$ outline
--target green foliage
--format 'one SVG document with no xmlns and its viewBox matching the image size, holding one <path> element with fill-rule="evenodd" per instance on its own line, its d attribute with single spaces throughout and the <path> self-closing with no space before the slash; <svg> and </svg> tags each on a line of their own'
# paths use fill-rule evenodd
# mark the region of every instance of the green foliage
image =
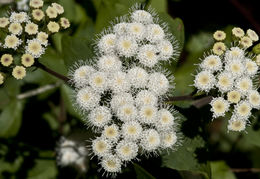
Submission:
<svg viewBox="0 0 260 179">
<path fill-rule="evenodd" d="M 211 165 L 212 179 L 236 179 L 235 175 L 234 175 L 230 169 L 224 161 L 213 161 L 215 162 L 211 162 L 210 165 Z"/>
<path fill-rule="evenodd" d="M 53 178 L 57 175 L 57 171 L 55 161 L 49 160 L 38 160 L 34 161 L 36 162 L 35 166 L 29 171 L 28 175 L 28 179 L 40 179 Z"/>
</svg>

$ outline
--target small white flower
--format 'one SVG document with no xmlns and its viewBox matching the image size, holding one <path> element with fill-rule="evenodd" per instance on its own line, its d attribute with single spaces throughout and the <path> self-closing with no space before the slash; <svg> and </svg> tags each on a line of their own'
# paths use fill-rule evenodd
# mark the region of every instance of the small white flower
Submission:
<svg viewBox="0 0 260 179">
<path fill-rule="evenodd" d="M 90 85 L 96 92 L 101 93 L 105 91 L 106 89 L 107 91 L 108 83 L 108 78 L 106 73 L 102 72 L 96 72 L 92 74 L 89 78 L 89 83 Z"/>
<path fill-rule="evenodd" d="M 92 141 L 92 147 L 93 153 L 99 157 L 104 157 L 109 156 L 112 145 L 111 144 L 108 140 L 102 137 L 100 137 L 96 138 L 96 139 Z"/>
<path fill-rule="evenodd" d="M 82 66 L 81 66 L 77 69 L 75 71 L 73 75 L 73 81 L 75 84 L 77 88 L 83 87 L 88 85 L 89 83 L 89 79 L 90 75 L 96 72 L 95 69 L 90 66 L 86 65 Z"/>
<path fill-rule="evenodd" d="M 238 91 L 234 90 L 227 93 L 228 102 L 229 101 L 231 103 L 238 103 L 240 101 L 241 97 L 241 93 Z"/>
<path fill-rule="evenodd" d="M 172 128 L 174 124 L 174 117 L 170 111 L 166 109 L 160 109 L 157 116 L 158 120 L 156 120 L 156 123 L 155 123 L 158 130 L 163 131 L 165 131 Z"/>
<path fill-rule="evenodd" d="M 3 47 L 6 48 L 10 48 L 15 50 L 22 44 L 22 40 L 21 40 L 17 37 L 14 35 L 7 35 L 5 38 L 5 42 Z"/>
<path fill-rule="evenodd" d="M 148 89 L 155 93 L 157 95 L 162 95 L 164 94 L 169 90 L 170 86 L 169 82 L 165 75 L 161 73 L 157 72 L 153 73 L 149 76 L 148 86 L 147 84 Z"/>
<path fill-rule="evenodd" d="M 252 41 L 258 41 L 259 39 L 259 38 L 255 31 L 254 31 L 250 29 L 248 29 L 247 32 L 247 34 Z"/>
<path fill-rule="evenodd" d="M 151 24 L 146 27 L 147 29 L 147 37 L 146 35 L 147 40 L 148 40 L 153 43 L 156 42 L 163 40 L 163 39 L 165 36 L 165 35 L 164 31 L 162 27 L 159 26 L 161 25 L 155 24 Z"/>
<path fill-rule="evenodd" d="M 245 62 L 246 70 L 246 71 L 248 75 L 253 76 L 257 73 L 258 69 L 258 67 L 256 63 L 250 59 L 248 58 L 247 57 Z"/>
<path fill-rule="evenodd" d="M 161 140 L 160 142 L 160 137 L 157 131 L 153 129 L 148 129 L 144 131 L 143 134 L 140 144 L 143 150 L 145 151 L 152 152 L 150 151 L 155 151 L 160 146 Z"/>
<path fill-rule="evenodd" d="M 108 124 L 111 121 L 112 117 L 111 113 L 109 109 L 110 108 L 108 108 L 104 106 L 99 106 L 95 108 L 90 112 L 89 116 L 88 114 L 88 119 L 87 119 L 91 126 L 99 127 L 103 127 Z"/>
<path fill-rule="evenodd" d="M 135 22 L 137 22 L 145 24 L 149 24 L 153 22 L 153 18 L 151 14 L 148 12 L 144 10 L 138 10 L 134 11 L 131 15 L 131 19 Z"/>
<path fill-rule="evenodd" d="M 136 95 L 135 102 L 138 107 L 143 107 L 141 106 L 147 105 L 156 106 L 158 101 L 157 97 L 151 92 L 147 90 L 143 90 L 141 91 Z"/>
<path fill-rule="evenodd" d="M 147 105 L 148 106 L 143 106 L 140 108 L 139 115 L 139 121 L 144 124 L 153 124 L 157 122 L 156 119 L 157 121 L 157 109 L 156 107 Z"/>
<path fill-rule="evenodd" d="M 159 59 L 165 61 L 169 60 L 169 59 L 174 55 L 172 54 L 176 52 L 173 47 L 171 42 L 167 40 L 163 40 L 159 42 L 156 47 L 158 49 L 159 55 Z"/>
<path fill-rule="evenodd" d="M 139 122 L 135 121 L 131 121 L 123 123 L 122 128 L 122 133 L 123 137 L 127 140 L 137 140 L 141 137 L 142 131 L 142 127 Z"/>
<path fill-rule="evenodd" d="M 12 12 L 10 18 L 9 17 L 10 22 L 17 23 L 21 23 L 28 22 L 29 20 L 29 15 L 28 17 L 27 13 L 23 12 L 15 13 L 17 12 Z"/>
<path fill-rule="evenodd" d="M 130 89 L 130 85 L 127 78 L 127 74 L 123 72 L 119 71 L 117 72 L 116 72 L 111 75 L 111 79 L 109 81 L 109 86 L 111 90 L 115 93 L 120 93 L 128 91 Z"/>
<path fill-rule="evenodd" d="M 227 72 L 223 72 L 219 74 L 216 86 L 218 87 L 221 92 L 225 92 L 230 91 L 233 87 L 233 80 L 234 80 L 231 74 Z"/>
<path fill-rule="evenodd" d="M 176 144 L 177 140 L 177 136 L 175 132 L 173 131 L 166 131 L 168 132 L 163 132 L 161 135 L 160 133 L 161 137 L 161 147 L 165 149 L 166 148 L 170 148 L 174 146 Z"/>
<path fill-rule="evenodd" d="M 80 156 L 79 155 L 73 148 L 64 148 L 59 152 L 61 152 L 60 157 L 60 164 L 64 166 L 70 165 L 74 163 L 78 160 Z"/>
<path fill-rule="evenodd" d="M 210 104 L 211 106 L 211 110 L 213 113 L 213 118 L 218 118 L 216 117 L 224 116 L 225 114 L 229 109 L 229 105 L 228 101 L 227 101 L 223 98 L 221 97 L 217 97 L 219 98 L 213 98 L 213 99 Z"/>
<path fill-rule="evenodd" d="M 127 35 L 128 31 L 128 23 L 122 22 L 121 23 L 115 24 L 113 27 L 114 33 L 118 36 L 122 36 Z"/>
<path fill-rule="evenodd" d="M 249 102 L 245 101 L 243 101 L 239 102 L 236 106 L 235 104 L 235 110 L 234 108 L 236 116 L 238 116 L 240 118 L 244 118 L 242 119 L 248 118 L 251 114 L 251 110 L 252 108 Z"/>
<path fill-rule="evenodd" d="M 138 41 L 143 40 L 145 37 L 146 29 L 144 25 L 140 23 L 129 23 L 128 26 L 128 32 L 130 36 L 134 38 Z"/>
<path fill-rule="evenodd" d="M 115 113 L 116 112 L 117 112 L 119 108 L 123 106 L 124 105 L 129 104 L 133 105 L 134 104 L 134 100 L 131 94 L 129 93 L 121 93 L 119 94 L 113 95 L 113 96 L 110 103 L 111 107 Z"/>
<path fill-rule="evenodd" d="M 222 66 L 222 63 L 220 57 L 216 55 L 212 55 L 208 56 L 204 59 L 200 65 L 202 69 L 211 71 L 213 72 L 221 70 Z"/>
<path fill-rule="evenodd" d="M 115 124 L 111 124 L 113 125 L 105 126 L 103 132 L 102 131 L 102 136 L 113 142 L 117 142 L 120 136 L 119 127 Z"/>
<path fill-rule="evenodd" d="M 244 73 L 245 67 L 241 60 L 235 59 L 237 60 L 232 60 L 228 61 L 226 65 L 225 64 L 225 69 L 227 72 L 231 73 L 233 77 L 239 77 Z"/>
<path fill-rule="evenodd" d="M 36 39 L 31 39 L 33 40 L 27 40 L 27 46 L 25 47 L 26 51 L 26 53 L 30 54 L 31 55 L 35 58 L 39 58 L 43 53 L 44 55 L 45 50 L 46 49 L 42 46 L 40 41 Z"/>
<path fill-rule="evenodd" d="M 101 97 L 100 96 L 100 95 L 96 93 L 89 87 L 86 87 L 82 89 L 77 92 L 76 100 L 81 109 L 86 110 L 90 110 L 97 106 L 99 102 Z"/>
<path fill-rule="evenodd" d="M 152 45 L 148 45 L 150 44 L 142 46 L 141 46 L 138 53 L 137 57 L 139 60 L 139 62 L 145 66 L 150 67 L 152 67 L 158 63 L 158 58 L 156 46 Z"/>
<path fill-rule="evenodd" d="M 128 121 L 135 120 L 137 116 L 137 110 L 135 106 L 131 104 L 127 104 L 123 105 L 121 108 L 120 106 L 117 112 L 117 115 L 121 121 L 125 122 Z"/>
<path fill-rule="evenodd" d="M 122 163 L 120 159 L 117 156 L 111 155 L 104 157 L 101 162 L 101 163 L 102 168 L 106 169 L 104 170 L 111 173 L 117 173 L 121 172 L 121 163 Z"/>
<path fill-rule="evenodd" d="M 115 48 L 116 40 L 116 35 L 114 34 L 107 34 L 102 37 L 101 38 L 98 43 L 98 47 L 100 51 L 106 54 L 110 54 L 114 52 Z"/>
<path fill-rule="evenodd" d="M 195 87 L 199 89 L 200 90 L 208 92 L 214 87 L 216 79 L 215 81 L 215 79 L 212 73 L 208 71 L 202 71 L 196 75 L 194 82 Z"/>
<path fill-rule="evenodd" d="M 115 149 L 116 153 L 119 157 L 120 159 L 121 157 L 122 161 L 130 161 L 137 157 L 138 153 L 138 147 L 136 143 L 124 140 L 120 142 L 119 142 Z"/>
<path fill-rule="evenodd" d="M 248 94 L 248 100 L 252 107 L 258 109 L 260 108 L 260 95 L 258 91 L 254 90 L 250 90 Z"/>
<path fill-rule="evenodd" d="M 252 80 L 248 77 L 244 76 L 246 77 L 239 78 L 236 83 L 236 88 L 244 95 L 245 95 L 249 92 L 248 91 L 252 89 L 253 85 Z"/>
<path fill-rule="evenodd" d="M 227 61 L 239 59 L 243 59 L 244 57 L 244 52 L 245 54 L 244 50 L 243 50 L 238 47 L 231 47 L 230 50 L 228 50 L 225 54 L 225 60 Z"/>
<path fill-rule="evenodd" d="M 14 35 L 19 35 L 17 36 L 21 35 L 21 34 L 23 30 L 23 29 L 20 23 L 11 23 L 9 26 L 8 31 L 9 29 L 9 33 L 10 32 Z"/>
<path fill-rule="evenodd" d="M 228 130 L 231 131 L 240 131 L 238 132 L 244 131 L 246 127 L 246 122 L 247 124 L 246 120 L 238 118 L 234 114 L 228 122 Z"/>
<path fill-rule="evenodd" d="M 119 71 L 121 69 L 122 63 L 118 57 L 114 55 L 105 55 L 100 57 L 97 63 L 99 70 L 107 72 L 112 72 Z"/>
<path fill-rule="evenodd" d="M 135 68 L 131 68 L 128 72 L 128 79 L 131 85 L 136 88 L 142 88 L 146 87 L 148 79 L 148 73 L 143 69 L 139 67 L 133 67 Z"/>
<path fill-rule="evenodd" d="M 122 37 L 121 37 L 117 40 L 116 45 L 117 51 L 120 56 L 130 57 L 134 56 L 137 52 L 138 46 L 137 42 L 132 37 L 128 36 L 124 36 Z"/>
</svg>

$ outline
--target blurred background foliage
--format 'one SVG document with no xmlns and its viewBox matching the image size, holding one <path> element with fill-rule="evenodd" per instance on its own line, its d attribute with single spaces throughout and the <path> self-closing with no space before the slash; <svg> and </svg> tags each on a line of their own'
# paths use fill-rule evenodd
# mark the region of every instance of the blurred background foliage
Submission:
<svg viewBox="0 0 260 179">
<path fill-rule="evenodd" d="M 167 68 L 172 71 L 176 79 L 176 89 L 172 92 L 176 96 L 191 94 L 195 89 L 191 86 L 194 77 L 190 75 L 196 71 L 195 64 L 199 62 L 199 58 L 203 57 L 203 52 L 211 47 L 213 43 L 212 33 L 219 29 L 231 31 L 232 26 L 239 26 L 245 29 L 250 28 L 254 29 L 259 33 L 259 15 L 256 1 L 222 0 L 217 1 L 161 0 L 60 0 L 57 2 L 64 6 L 65 12 L 64 16 L 71 21 L 72 27 L 65 32 L 56 34 L 51 38 L 51 43 L 46 52 L 40 59 L 41 63 L 60 74 L 67 75 L 68 70 L 75 61 L 93 57 L 93 43 L 96 35 L 106 28 L 115 17 L 126 14 L 131 6 L 136 2 L 145 3 L 152 6 L 158 12 L 160 17 L 169 24 L 170 30 L 176 37 L 180 44 L 181 55 L 178 61 L 172 62 Z M 36 179 L 59 178 L 102 178 L 101 174 L 97 172 L 99 168 L 95 159 L 88 163 L 88 173 L 82 173 L 78 170 L 68 167 L 62 168 L 56 164 L 55 155 L 55 147 L 61 136 L 66 136 L 71 139 L 81 142 L 87 140 L 93 136 L 80 118 L 71 101 L 72 89 L 62 81 L 39 69 L 33 69 L 22 82 L 9 78 L 0 88 L 0 178 L 25 178 Z M 226 126 L 227 121 L 223 118 L 212 121 L 208 105 L 201 107 L 195 105 L 194 101 L 175 102 L 177 108 L 180 112 L 180 130 L 182 134 L 181 145 L 173 152 L 167 152 L 156 158 L 144 159 L 124 169 L 118 178 L 138 178 L 142 179 L 163 178 L 203 178 L 224 179 L 247 178 L 259 178 L 260 158 L 260 122 L 258 118 L 260 112 L 256 113 L 251 125 L 247 129 L 247 133 L 228 133 Z M 20 95 L 38 88 L 46 87 L 46 84 L 50 89 L 36 96 L 24 98 Z M 0 6 L 0 16 L 4 16 L 10 9 L 10 4 Z M 48 4 L 54 1 L 46 0 Z"/>
</svg>

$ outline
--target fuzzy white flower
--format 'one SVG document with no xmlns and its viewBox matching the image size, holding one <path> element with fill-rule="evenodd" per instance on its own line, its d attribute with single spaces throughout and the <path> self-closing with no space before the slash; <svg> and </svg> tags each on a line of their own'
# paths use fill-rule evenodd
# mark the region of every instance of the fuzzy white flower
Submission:
<svg viewBox="0 0 260 179">
<path fill-rule="evenodd" d="M 107 34 L 103 36 L 102 36 L 98 43 L 98 47 L 100 51 L 106 54 L 110 54 L 114 52 L 116 43 L 116 35 L 114 34 Z"/>
<path fill-rule="evenodd" d="M 142 131 L 142 127 L 139 122 L 135 121 L 128 121 L 130 122 L 125 122 L 122 126 L 122 133 L 123 137 L 127 140 L 137 140 L 141 137 Z"/>
<path fill-rule="evenodd" d="M 73 81 L 75 84 L 77 88 L 83 87 L 88 85 L 89 83 L 89 78 L 91 74 L 95 73 L 95 69 L 90 66 L 86 65 L 82 66 L 79 66 L 81 67 L 77 68 L 73 74 Z"/>
<path fill-rule="evenodd" d="M 258 41 L 259 39 L 259 38 L 255 31 L 254 31 L 250 29 L 248 29 L 247 32 L 247 34 L 252 41 Z"/>
<path fill-rule="evenodd" d="M 113 27 L 113 30 L 116 35 L 119 36 L 127 35 L 128 31 L 128 23 L 124 22 L 120 22 L 122 23 L 115 24 Z"/>
<path fill-rule="evenodd" d="M 10 30 L 8 31 L 15 35 L 21 35 L 21 34 L 23 30 L 23 29 L 20 23 L 11 23 L 9 26 L 8 30 Z"/>
<path fill-rule="evenodd" d="M 224 116 L 225 114 L 229 109 L 229 105 L 228 101 L 227 101 L 223 98 L 221 97 L 217 97 L 219 98 L 215 98 L 211 101 L 210 106 L 211 104 L 211 110 L 213 113 L 213 118 L 218 118 L 216 117 Z"/>
<path fill-rule="evenodd" d="M 32 39 L 34 40 L 27 40 L 27 46 L 24 48 L 26 49 L 26 53 L 30 54 L 35 58 L 39 58 L 43 53 L 44 55 L 45 49 L 41 44 L 41 42 L 36 39 Z"/>
<path fill-rule="evenodd" d="M 248 94 L 248 100 L 252 107 L 258 109 L 260 108 L 260 95 L 258 91 L 254 90 L 250 90 Z"/>
<path fill-rule="evenodd" d="M 90 110 L 97 106 L 99 102 L 101 97 L 100 96 L 100 95 L 94 92 L 92 88 L 88 87 L 86 87 L 81 89 L 77 92 L 76 99 L 76 100 L 81 109 L 86 110 Z"/>
<path fill-rule="evenodd" d="M 248 75 L 253 76 L 257 73 L 258 69 L 258 67 L 256 63 L 250 59 L 248 58 L 247 57 L 245 61 L 246 71 Z"/>
<path fill-rule="evenodd" d="M 108 78 L 106 73 L 102 72 L 96 72 L 91 75 L 90 75 L 89 79 L 89 83 L 90 85 L 96 92 L 101 93 L 105 91 L 106 89 L 107 91 L 108 83 Z"/>
<path fill-rule="evenodd" d="M 245 34 L 243 30 L 244 29 L 242 29 L 238 27 L 234 27 L 232 30 L 232 34 L 237 37 L 240 38 L 244 36 Z"/>
<path fill-rule="evenodd" d="M 15 50 L 17 49 L 20 44 L 21 46 L 22 41 L 17 37 L 14 35 L 7 35 L 5 39 L 5 42 L 3 47 L 6 48 L 10 48 Z"/>
<path fill-rule="evenodd" d="M 148 129 L 144 131 L 143 134 L 140 144 L 143 150 L 145 151 L 152 152 L 150 151 L 155 151 L 160 146 L 160 142 L 161 143 L 159 134 L 156 130 L 152 129 Z"/>
<path fill-rule="evenodd" d="M 113 96 L 110 103 L 111 107 L 115 113 L 121 106 L 122 106 L 126 104 L 134 104 L 134 100 L 131 94 L 129 93 L 121 93 L 119 94 L 113 95 Z"/>
<path fill-rule="evenodd" d="M 124 122 L 128 121 L 135 120 L 137 116 L 137 110 L 135 106 L 131 104 L 126 104 L 120 107 L 119 108 L 117 112 L 117 115 L 120 120 Z"/>
<path fill-rule="evenodd" d="M 138 45 L 134 38 L 130 36 L 123 36 L 121 37 L 117 40 L 116 45 L 117 53 L 121 56 L 127 57 L 131 57 L 135 55 L 137 53 Z"/>
<path fill-rule="evenodd" d="M 152 67 L 158 63 L 158 60 L 159 56 L 157 55 L 157 51 L 156 46 L 152 45 L 151 45 L 147 44 L 149 45 L 145 45 L 141 47 L 140 47 L 137 57 L 139 60 L 139 62 L 145 66 L 150 67 Z"/>
<path fill-rule="evenodd" d="M 169 90 L 170 86 L 169 82 L 165 75 L 161 73 L 157 72 L 153 73 L 149 76 L 148 86 L 147 84 L 148 89 L 155 93 L 157 95 L 162 95 L 164 94 Z"/>
<path fill-rule="evenodd" d="M 106 139 L 102 137 L 100 137 L 96 138 L 96 139 L 92 141 L 92 147 L 93 153 L 99 157 L 104 157 L 109 156 L 110 152 L 112 146 L 108 139 Z"/>
<path fill-rule="evenodd" d="M 156 127 L 158 130 L 165 131 L 172 128 L 170 127 L 173 127 L 174 123 L 174 117 L 170 111 L 166 109 L 160 109 L 157 116 L 158 120 L 156 120 Z"/>
<path fill-rule="evenodd" d="M 247 124 L 246 120 L 235 117 L 237 116 L 232 116 L 232 117 L 228 122 L 228 130 L 231 131 L 240 131 L 238 132 L 244 131 L 246 127 L 246 122 Z"/>
<path fill-rule="evenodd" d="M 63 6 L 59 5 L 61 4 L 55 3 L 53 3 L 51 4 L 54 9 L 55 7 L 55 11 L 56 10 L 58 14 L 63 14 L 64 13 L 64 9 Z"/>
<path fill-rule="evenodd" d="M 138 118 L 141 123 L 146 124 L 153 124 L 157 122 L 156 119 L 157 121 L 157 113 L 158 111 L 156 107 L 148 105 L 144 106 L 143 105 L 140 109 L 139 114 L 139 118 Z"/>
<path fill-rule="evenodd" d="M 213 72 L 221 70 L 222 66 L 222 63 L 220 57 L 216 55 L 212 55 L 208 56 L 204 59 L 200 65 L 202 69 L 211 71 Z"/>
<path fill-rule="evenodd" d="M 237 80 L 236 85 L 235 85 L 238 90 L 244 95 L 245 95 L 249 92 L 248 91 L 252 89 L 253 85 L 252 81 L 249 77 L 245 76 L 245 77 L 240 78 Z"/>
<path fill-rule="evenodd" d="M 242 75 L 244 73 L 245 67 L 241 60 L 230 60 L 230 62 L 229 60 L 225 66 L 225 70 L 230 73 L 231 73 L 233 77 L 238 77 Z"/>
<path fill-rule="evenodd" d="M 61 150 L 60 163 L 61 165 L 65 166 L 75 163 L 76 159 L 77 161 L 79 157 L 80 157 L 78 153 L 76 152 L 75 151 L 73 148 L 65 148 Z"/>
<path fill-rule="evenodd" d="M 114 155 L 111 155 L 104 157 L 101 162 L 101 166 L 103 167 L 105 171 L 112 173 L 117 173 L 121 172 L 121 163 L 122 163 L 120 159 L 116 156 Z"/>
<path fill-rule="evenodd" d="M 138 41 L 139 41 L 144 39 L 146 34 L 145 35 L 146 30 L 145 26 L 141 23 L 128 23 L 128 32 L 130 36 L 134 38 Z"/>
<path fill-rule="evenodd" d="M 143 90 L 141 91 L 137 94 L 135 100 L 135 104 L 139 107 L 143 107 L 141 106 L 147 105 L 156 106 L 158 101 L 157 97 L 154 95 L 155 94 L 147 90 Z"/>
<path fill-rule="evenodd" d="M 25 32 L 30 35 L 34 35 L 38 33 L 38 25 L 30 22 L 26 24 L 25 28 Z"/>
<path fill-rule="evenodd" d="M 29 15 L 28 17 L 27 13 L 23 12 L 15 13 L 17 12 L 12 12 L 9 19 L 11 21 L 9 22 L 18 23 L 23 23 L 28 21 L 29 19 Z"/>
<path fill-rule="evenodd" d="M 37 39 L 40 43 L 41 42 L 42 45 L 47 46 L 48 44 L 48 34 L 44 32 L 39 32 L 37 35 Z"/>
<path fill-rule="evenodd" d="M 177 140 L 177 136 L 175 132 L 173 131 L 169 131 L 165 132 L 159 135 L 161 135 L 161 147 L 165 149 L 166 148 L 170 148 L 174 146 L 176 144 Z"/>
<path fill-rule="evenodd" d="M 123 160 L 121 161 L 130 161 L 137 157 L 138 151 L 138 147 L 136 143 L 124 140 L 120 142 L 117 145 L 115 150 L 117 155 Z"/>
<path fill-rule="evenodd" d="M 245 101 L 243 101 L 239 102 L 236 106 L 235 104 L 235 109 L 234 109 L 236 116 L 240 117 L 238 118 L 244 118 L 242 119 L 248 118 L 251 114 L 251 110 L 252 108 L 249 102 Z"/>
<path fill-rule="evenodd" d="M 111 90 L 115 93 L 120 93 L 128 91 L 130 89 L 130 85 L 127 78 L 127 74 L 123 72 L 119 71 L 117 72 L 116 72 L 111 75 L 111 79 L 109 81 L 109 86 Z"/>
<path fill-rule="evenodd" d="M 234 90 L 227 93 L 227 98 L 230 103 L 238 103 L 240 101 L 241 97 L 241 93 L 238 91 Z"/>
<path fill-rule="evenodd" d="M 146 35 L 147 40 L 148 40 L 153 43 L 156 42 L 163 40 L 163 39 L 165 36 L 165 35 L 164 31 L 162 27 L 159 26 L 161 25 L 155 24 L 151 24 L 147 26 L 147 37 Z"/>
<path fill-rule="evenodd" d="M 135 67 L 128 70 L 128 79 L 131 85 L 136 88 L 142 88 L 146 87 L 148 79 L 148 73 L 143 69 L 139 67 Z"/>
<path fill-rule="evenodd" d="M 245 36 L 241 38 L 240 43 L 241 44 L 243 48 L 248 48 L 252 46 L 253 44 L 253 43 L 252 39 L 246 36 Z"/>
<path fill-rule="evenodd" d="M 230 50 L 228 50 L 225 54 L 225 59 L 226 61 L 239 59 L 243 59 L 244 57 L 244 52 L 245 54 L 244 50 L 243 50 L 238 47 L 231 47 Z"/>
<path fill-rule="evenodd" d="M 119 127 L 115 124 L 111 124 L 113 125 L 105 126 L 103 132 L 102 131 L 102 136 L 113 142 L 117 142 L 120 136 L 120 134 Z"/>
<path fill-rule="evenodd" d="M 100 57 L 97 63 L 98 68 L 102 71 L 108 72 L 112 72 L 119 71 L 121 69 L 122 63 L 118 57 L 114 55 L 105 55 Z"/>
<path fill-rule="evenodd" d="M 164 61 L 168 60 L 172 57 L 174 52 L 176 52 L 176 50 L 174 50 L 174 49 L 171 42 L 167 40 L 163 40 L 159 42 L 156 47 L 158 50 L 159 54 L 159 58 L 160 60 L 164 60 Z"/>
<path fill-rule="evenodd" d="M 99 106 L 97 107 L 92 110 L 91 111 L 89 115 L 88 114 L 88 119 L 87 119 L 91 126 L 99 127 L 103 127 L 109 123 L 111 121 L 112 117 L 111 113 L 109 109 L 110 108 L 108 108 L 104 106 Z"/>
<path fill-rule="evenodd" d="M 212 73 L 208 71 L 202 71 L 196 75 L 194 82 L 194 86 L 200 90 L 208 92 L 214 87 L 216 79 L 215 81 L 215 79 Z"/>
<path fill-rule="evenodd" d="M 225 92 L 230 91 L 233 87 L 233 78 L 231 74 L 227 72 L 224 72 L 220 73 L 218 77 L 216 86 L 218 87 L 221 92 Z"/>
<path fill-rule="evenodd" d="M 137 10 L 133 12 L 132 11 L 131 18 L 134 22 L 137 22 L 145 24 L 149 24 L 153 22 L 153 18 L 151 14 L 148 12 L 144 10 Z"/>
</svg>

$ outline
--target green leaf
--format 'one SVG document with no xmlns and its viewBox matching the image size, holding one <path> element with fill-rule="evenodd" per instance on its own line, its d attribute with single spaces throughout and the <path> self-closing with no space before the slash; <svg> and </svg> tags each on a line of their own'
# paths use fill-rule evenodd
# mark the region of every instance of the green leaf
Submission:
<svg viewBox="0 0 260 179">
<path fill-rule="evenodd" d="M 215 162 L 210 162 L 212 175 L 212 179 L 236 179 L 235 175 L 234 174 L 230 169 L 227 164 L 223 161 L 213 161 Z"/>
<path fill-rule="evenodd" d="M 248 126 L 250 127 L 247 127 L 246 132 L 247 130 L 247 134 L 244 134 L 244 137 L 246 141 L 250 144 L 255 146 L 260 147 L 260 130 L 253 130 L 252 126 Z"/>
<path fill-rule="evenodd" d="M 167 10 L 167 0 L 153 0 L 147 5 L 149 5 L 153 8 L 158 12 L 166 12 Z"/>
<path fill-rule="evenodd" d="M 67 68 L 70 68 L 76 61 L 81 60 L 85 60 L 90 58 L 93 57 L 93 53 L 91 49 L 91 41 L 86 38 L 79 37 L 75 37 L 63 36 L 62 41 L 62 52 L 65 64 Z"/>
<path fill-rule="evenodd" d="M 0 161 L 0 178 L 4 178 L 5 177 L 1 175 L 3 172 L 14 173 L 18 170 L 21 165 L 23 161 L 23 158 L 21 157 L 19 157 L 15 159 L 13 163 L 9 163 L 5 161 L 1 160 Z"/>
<path fill-rule="evenodd" d="M 153 176 L 147 171 L 139 165 L 138 164 L 134 164 L 134 168 L 137 176 L 137 179 L 155 179 L 155 177 Z"/>
<path fill-rule="evenodd" d="M 0 137 L 8 138 L 16 135 L 18 132 L 20 128 L 22 120 L 23 102 L 21 101 L 16 100 L 12 100 L 2 111 L 0 115 L 0 129 L 1 127 L 0 133 Z"/>
<path fill-rule="evenodd" d="M 36 164 L 33 169 L 28 172 L 28 174 L 27 178 L 30 179 L 40 179 L 55 178 L 57 174 L 57 170 L 56 165 L 54 160 L 36 160 Z"/>
</svg>

